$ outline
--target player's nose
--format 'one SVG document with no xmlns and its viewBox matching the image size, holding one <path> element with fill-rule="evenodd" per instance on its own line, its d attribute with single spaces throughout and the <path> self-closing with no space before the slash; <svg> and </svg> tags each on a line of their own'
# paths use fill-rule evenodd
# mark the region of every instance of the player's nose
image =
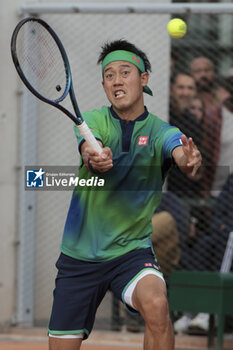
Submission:
<svg viewBox="0 0 233 350">
<path fill-rule="evenodd" d="M 122 84 L 122 79 L 121 74 L 117 73 L 115 76 L 114 80 L 114 84 L 117 85 L 118 84 Z"/>
</svg>

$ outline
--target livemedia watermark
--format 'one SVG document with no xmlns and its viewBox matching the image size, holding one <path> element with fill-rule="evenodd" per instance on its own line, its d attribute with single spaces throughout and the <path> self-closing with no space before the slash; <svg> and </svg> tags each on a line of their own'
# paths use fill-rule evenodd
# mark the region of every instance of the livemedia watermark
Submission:
<svg viewBox="0 0 233 350">
<path fill-rule="evenodd" d="M 25 166 L 25 190 L 55 191 L 72 190 L 75 188 L 84 189 L 88 189 L 88 190 L 96 188 L 103 188 L 105 184 L 105 179 L 101 178 L 101 176 L 94 175 L 94 174 L 87 179 L 78 176 L 78 167 L 66 166 Z"/>
</svg>

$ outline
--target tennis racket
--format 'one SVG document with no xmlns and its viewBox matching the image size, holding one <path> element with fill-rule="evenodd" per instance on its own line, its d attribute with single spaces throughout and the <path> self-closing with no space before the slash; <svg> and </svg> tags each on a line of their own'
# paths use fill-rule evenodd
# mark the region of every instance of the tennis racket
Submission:
<svg viewBox="0 0 233 350">
<path fill-rule="evenodd" d="M 37 98 L 57 108 L 63 112 L 76 124 L 88 145 L 100 154 L 102 149 L 82 117 L 75 97 L 72 81 L 71 71 L 67 55 L 61 42 L 54 30 L 42 19 L 29 17 L 22 20 L 18 23 L 12 35 L 11 44 L 11 52 L 13 61 L 17 71 L 21 79 L 26 86 Z M 75 114 L 73 114 L 60 103 L 69 95 Z"/>
</svg>

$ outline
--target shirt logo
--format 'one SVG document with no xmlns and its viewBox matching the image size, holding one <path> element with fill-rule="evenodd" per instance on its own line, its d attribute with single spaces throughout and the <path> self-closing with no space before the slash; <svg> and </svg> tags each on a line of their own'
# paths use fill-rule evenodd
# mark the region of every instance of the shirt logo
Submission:
<svg viewBox="0 0 233 350">
<path fill-rule="evenodd" d="M 140 136 L 138 140 L 138 141 L 137 145 L 142 146 L 147 145 L 147 144 L 149 137 L 147 136 Z"/>
<path fill-rule="evenodd" d="M 152 263 L 145 263 L 144 266 L 147 267 L 152 267 Z"/>
</svg>

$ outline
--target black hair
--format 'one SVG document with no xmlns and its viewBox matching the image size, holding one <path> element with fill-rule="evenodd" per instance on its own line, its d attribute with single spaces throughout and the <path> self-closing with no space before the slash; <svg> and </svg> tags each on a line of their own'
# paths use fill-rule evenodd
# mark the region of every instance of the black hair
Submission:
<svg viewBox="0 0 233 350">
<path fill-rule="evenodd" d="M 146 54 L 141 50 L 139 49 L 133 44 L 123 39 L 119 39 L 121 40 L 117 40 L 110 42 L 105 43 L 101 48 L 102 48 L 102 50 L 99 56 L 97 63 L 98 64 L 102 63 L 104 59 L 110 52 L 118 50 L 122 50 L 129 51 L 134 53 L 138 56 L 141 57 L 144 62 L 145 66 L 145 71 L 147 72 L 151 71 L 151 65 L 148 59 Z"/>
</svg>

